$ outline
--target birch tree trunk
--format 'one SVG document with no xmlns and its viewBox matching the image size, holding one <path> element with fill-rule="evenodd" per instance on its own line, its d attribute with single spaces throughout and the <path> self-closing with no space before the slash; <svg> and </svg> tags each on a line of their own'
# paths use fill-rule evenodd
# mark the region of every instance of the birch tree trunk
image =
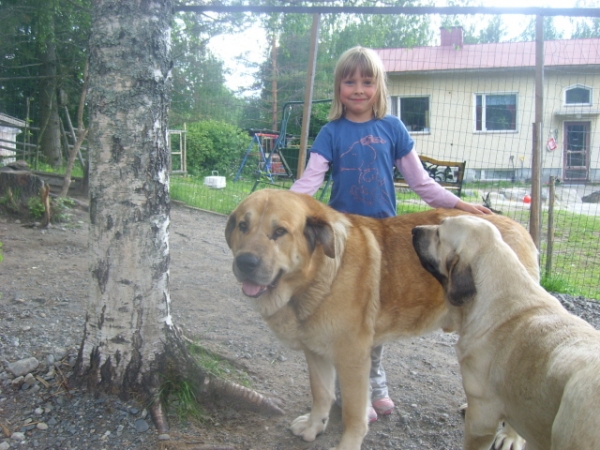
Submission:
<svg viewBox="0 0 600 450">
<path fill-rule="evenodd" d="M 263 395 L 232 382 L 216 378 L 199 367 L 188 351 L 186 339 L 172 322 L 170 313 L 169 270 L 170 259 L 168 242 L 170 201 L 168 188 L 170 159 L 167 143 L 167 116 L 171 83 L 170 28 L 172 9 L 171 0 L 93 0 L 89 82 L 90 121 L 88 138 L 90 169 L 90 230 L 89 234 L 90 288 L 84 334 L 73 376 L 74 384 L 86 384 L 90 391 L 114 394 L 126 399 L 135 394 L 152 402 L 150 409 L 159 432 L 167 430 L 160 401 L 155 401 L 160 387 L 160 374 L 174 371 L 193 384 L 200 395 L 244 405 L 251 409 L 281 414 L 281 399 Z"/>
<path fill-rule="evenodd" d="M 172 16 L 172 0 L 93 0 L 92 27 L 90 42 L 90 127 L 89 138 L 90 184 L 90 214 L 89 255 L 91 280 L 84 335 L 75 371 L 78 378 L 87 380 L 88 388 L 127 397 L 136 392 L 152 395 L 159 387 L 158 373 L 164 364 L 164 342 L 172 327 L 170 312 L 169 275 L 169 154 L 167 144 L 167 118 L 171 80 L 170 27 Z"/>
</svg>

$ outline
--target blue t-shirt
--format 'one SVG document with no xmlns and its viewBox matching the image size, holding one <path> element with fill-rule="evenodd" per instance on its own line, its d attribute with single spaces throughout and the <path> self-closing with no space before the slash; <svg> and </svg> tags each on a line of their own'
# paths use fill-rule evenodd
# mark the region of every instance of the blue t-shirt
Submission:
<svg viewBox="0 0 600 450">
<path fill-rule="evenodd" d="M 393 178 L 394 161 L 406 155 L 412 150 L 414 143 L 403 123 L 395 116 L 387 115 L 382 119 L 375 119 L 362 123 L 351 122 L 343 117 L 327 124 L 321 129 L 310 150 L 319 154 L 332 164 L 332 173 L 333 185 L 329 205 L 340 212 L 357 214 L 378 218 L 396 216 L 396 199 Z"/>
</svg>

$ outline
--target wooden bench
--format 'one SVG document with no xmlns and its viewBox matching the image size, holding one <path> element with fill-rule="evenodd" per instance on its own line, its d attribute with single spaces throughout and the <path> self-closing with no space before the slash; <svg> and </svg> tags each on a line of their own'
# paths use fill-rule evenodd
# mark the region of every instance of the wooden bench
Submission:
<svg viewBox="0 0 600 450">
<path fill-rule="evenodd" d="M 456 195 L 460 197 L 462 193 L 462 187 L 466 165 L 466 161 L 461 162 L 438 160 L 427 156 L 419 155 L 421 161 L 423 166 L 430 176 L 446 189 L 453 191 Z M 395 168 L 395 174 L 394 183 L 396 187 L 403 188 L 408 188 L 408 185 L 399 172 Z"/>
</svg>

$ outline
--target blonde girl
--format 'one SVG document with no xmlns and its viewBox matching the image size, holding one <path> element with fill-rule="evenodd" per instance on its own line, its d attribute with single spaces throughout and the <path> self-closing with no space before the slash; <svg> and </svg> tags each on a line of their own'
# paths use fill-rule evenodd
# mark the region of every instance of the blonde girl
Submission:
<svg viewBox="0 0 600 450">
<path fill-rule="evenodd" d="M 321 187 L 326 173 L 331 166 L 333 183 L 329 205 L 338 211 L 378 218 L 396 216 L 396 201 L 393 171 L 394 164 L 411 188 L 431 207 L 455 208 L 477 214 L 492 214 L 490 210 L 483 206 L 464 202 L 434 181 L 424 169 L 414 148 L 414 141 L 398 117 L 387 114 L 387 88 L 383 63 L 373 50 L 358 46 L 344 52 L 335 67 L 334 96 L 329 115 L 329 121 L 319 132 L 310 150 L 309 160 L 303 175 L 291 187 L 292 191 L 313 195 Z M 371 357 L 372 363 L 370 378 L 372 403 L 369 407 L 368 414 L 370 423 L 377 420 L 378 415 L 388 415 L 394 410 L 394 404 L 389 396 L 385 372 L 381 363 L 383 346 L 373 348 Z"/>
</svg>

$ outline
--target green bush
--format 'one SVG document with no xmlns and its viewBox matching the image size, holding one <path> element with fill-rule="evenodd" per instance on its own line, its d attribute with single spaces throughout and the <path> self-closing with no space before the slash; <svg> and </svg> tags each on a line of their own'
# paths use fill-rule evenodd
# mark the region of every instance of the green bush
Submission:
<svg viewBox="0 0 600 450">
<path fill-rule="evenodd" d="M 245 152 L 250 143 L 251 139 L 247 133 L 233 125 L 223 122 L 210 120 L 189 124 L 187 128 L 187 155 L 186 160 L 188 173 L 192 175 L 206 175 L 216 170 L 223 176 L 230 176 L 235 174 Z"/>
</svg>

